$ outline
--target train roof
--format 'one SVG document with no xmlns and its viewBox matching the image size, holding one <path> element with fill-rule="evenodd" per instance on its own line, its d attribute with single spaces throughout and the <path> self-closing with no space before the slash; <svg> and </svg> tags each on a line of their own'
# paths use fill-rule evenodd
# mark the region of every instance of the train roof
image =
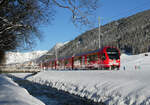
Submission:
<svg viewBox="0 0 150 105">
<path fill-rule="evenodd" d="M 92 53 L 94 53 L 104 50 L 108 48 L 116 48 L 112 46 L 105 46 L 105 47 L 91 51 L 90 51 L 83 53 L 77 54 L 74 56 L 80 56 Z"/>
<path fill-rule="evenodd" d="M 97 49 L 97 50 L 85 52 L 85 53 L 76 54 L 75 56 L 80 56 L 92 53 L 95 53 L 103 49 Z"/>
<path fill-rule="evenodd" d="M 105 46 L 105 47 L 91 51 L 86 52 L 73 55 L 73 56 L 69 56 L 58 58 L 58 60 L 66 59 L 70 58 L 74 56 L 80 56 L 86 55 L 91 53 L 95 53 L 106 49 L 109 48 L 115 48 L 117 47 L 109 46 Z M 51 61 L 55 61 L 53 60 L 55 59 L 51 60 Z"/>
</svg>

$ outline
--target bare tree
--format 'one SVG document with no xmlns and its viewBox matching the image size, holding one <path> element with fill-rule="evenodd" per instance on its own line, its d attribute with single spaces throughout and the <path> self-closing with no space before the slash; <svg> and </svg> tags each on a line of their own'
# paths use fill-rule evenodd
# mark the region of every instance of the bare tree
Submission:
<svg viewBox="0 0 150 105">
<path fill-rule="evenodd" d="M 31 46 L 33 44 L 35 37 L 40 37 L 40 35 L 38 31 L 38 25 L 42 22 L 46 21 L 47 17 L 46 15 L 53 15 L 53 13 L 50 8 L 47 12 L 44 12 L 45 8 L 46 10 L 48 6 L 45 3 L 45 5 L 39 2 L 35 2 L 38 0 L 1 0 L 0 3 L 0 49 L 5 51 L 12 50 L 16 49 L 16 48 L 21 46 L 25 48 L 27 48 Z M 53 16 L 48 16 L 51 17 Z"/>
<path fill-rule="evenodd" d="M 86 25 L 90 24 L 91 17 L 97 8 L 98 2 L 98 0 L 0 0 L 0 52 L 3 52 L 17 49 L 18 48 L 27 48 L 31 47 L 34 43 L 35 38 L 40 38 L 41 36 L 38 26 L 42 23 L 46 23 L 47 21 L 52 22 L 54 18 L 57 9 L 55 8 L 57 7 L 68 10 L 72 13 L 71 17 L 72 21 L 75 25 Z"/>
<path fill-rule="evenodd" d="M 71 13 L 72 11 L 72 22 L 76 25 L 78 24 L 83 25 L 87 25 L 91 24 L 91 17 L 93 17 L 95 12 L 98 7 L 98 0 L 52 0 L 55 5 L 61 8 L 68 9 Z"/>
</svg>

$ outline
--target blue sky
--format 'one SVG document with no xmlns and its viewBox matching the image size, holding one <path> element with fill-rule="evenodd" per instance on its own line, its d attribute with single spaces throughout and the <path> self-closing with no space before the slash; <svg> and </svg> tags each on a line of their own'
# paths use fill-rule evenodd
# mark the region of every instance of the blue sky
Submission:
<svg viewBox="0 0 150 105">
<path fill-rule="evenodd" d="M 70 18 L 71 13 L 67 10 L 63 9 L 58 9 L 55 19 L 52 23 L 53 24 L 45 25 L 41 25 L 40 29 L 41 29 L 43 36 L 43 37 L 42 41 L 37 41 L 37 46 L 32 50 L 48 50 L 53 47 L 56 43 L 61 43 L 72 40 L 86 31 L 88 31 L 88 29 L 84 27 L 82 28 L 81 29 L 76 27 L 71 23 Z M 97 21 L 98 22 L 98 18 L 100 15 L 101 19 L 102 17 L 101 24 L 105 24 L 114 20 L 115 20 L 132 15 L 138 12 L 139 12 L 150 9 L 150 0 L 100 0 L 100 6 L 96 12 L 95 22 Z M 98 23 L 95 23 L 95 26 L 93 28 L 97 27 L 98 25 Z"/>
</svg>

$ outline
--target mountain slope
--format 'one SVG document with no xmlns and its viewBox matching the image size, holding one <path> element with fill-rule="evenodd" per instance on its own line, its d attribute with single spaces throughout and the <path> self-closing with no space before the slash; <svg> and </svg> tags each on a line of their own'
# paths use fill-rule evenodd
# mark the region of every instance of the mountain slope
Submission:
<svg viewBox="0 0 150 105">
<path fill-rule="evenodd" d="M 122 50 L 124 50 L 133 54 L 137 54 L 146 52 L 150 51 L 150 10 L 148 10 L 143 12 L 142 12 L 126 18 L 121 19 L 117 21 L 114 21 L 101 27 L 101 34 L 102 32 L 101 41 L 101 46 L 106 46 L 108 45 L 113 46 L 111 45 L 118 47 Z M 98 35 L 98 28 L 95 28 L 95 29 L 88 31 L 79 36 L 74 40 L 67 44 L 67 45 L 60 49 L 60 54 L 58 55 L 73 55 L 73 53 L 78 53 L 86 51 L 93 49 L 97 49 L 99 44 L 98 45 L 99 40 Z M 82 43 L 79 43 L 80 40 L 82 40 Z"/>
<path fill-rule="evenodd" d="M 121 20 L 114 21 L 101 27 L 101 46 L 115 46 L 117 47 L 123 52 L 134 54 L 144 53 L 145 52 L 149 52 L 150 50 L 150 10 L 146 10 L 148 11 L 141 12 L 129 17 L 120 19 Z M 98 28 L 95 28 L 84 33 L 73 40 L 64 45 L 57 50 L 57 56 L 60 57 L 70 56 L 75 55 L 75 54 L 84 52 L 97 49 L 99 48 L 99 33 Z M 54 51 L 50 57 L 47 57 L 47 59 L 53 59 L 55 58 L 55 54 Z"/>
</svg>

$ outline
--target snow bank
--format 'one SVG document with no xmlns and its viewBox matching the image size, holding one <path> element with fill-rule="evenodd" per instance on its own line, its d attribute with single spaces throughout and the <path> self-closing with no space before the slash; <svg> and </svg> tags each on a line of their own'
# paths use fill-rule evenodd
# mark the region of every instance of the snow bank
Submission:
<svg viewBox="0 0 150 105">
<path fill-rule="evenodd" d="M 32 77 L 27 78 L 32 81 L 40 83 L 45 85 L 54 87 L 58 89 L 70 92 L 72 94 L 80 95 L 82 97 L 86 97 L 95 101 L 95 102 L 99 102 L 101 101 L 109 105 L 131 105 L 136 104 L 134 105 L 144 104 L 149 105 L 150 103 L 150 83 L 149 79 L 150 71 L 145 70 L 145 71 L 95 71 L 54 71 L 42 72 Z"/>
<path fill-rule="evenodd" d="M 25 89 L 20 87 L 9 78 L 5 76 L 1 75 L 0 76 L 0 105 L 46 105 L 40 101 L 29 94 Z"/>
</svg>

